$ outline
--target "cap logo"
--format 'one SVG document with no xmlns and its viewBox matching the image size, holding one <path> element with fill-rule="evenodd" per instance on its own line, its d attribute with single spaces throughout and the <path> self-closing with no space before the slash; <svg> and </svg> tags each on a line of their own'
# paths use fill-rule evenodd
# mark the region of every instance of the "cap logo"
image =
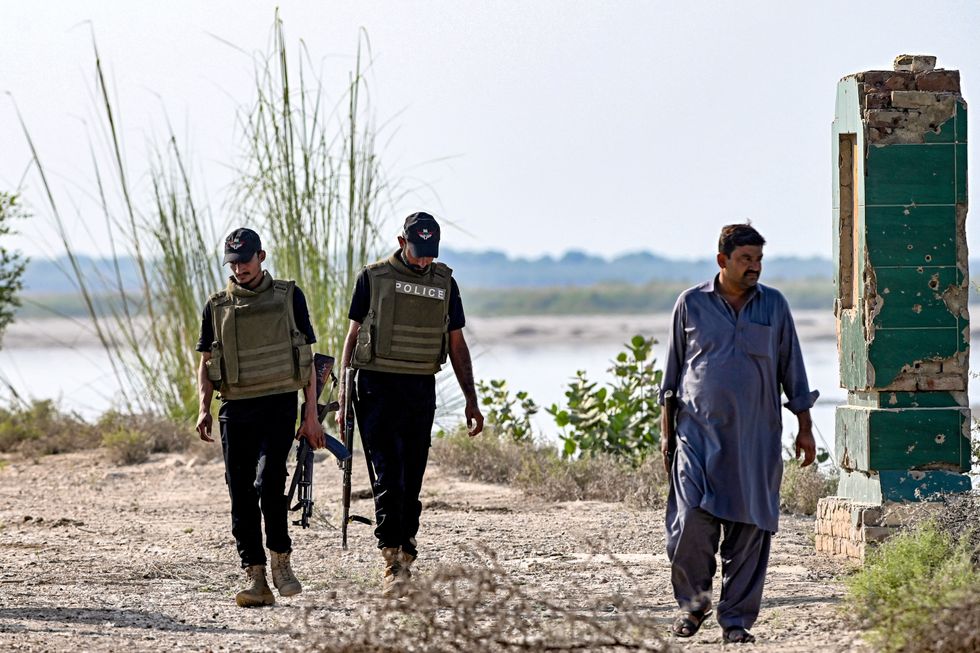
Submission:
<svg viewBox="0 0 980 653">
<path fill-rule="evenodd" d="M 226 241 L 226 246 L 234 250 L 237 250 L 241 248 L 243 244 L 244 244 L 242 240 L 235 238 L 237 239 Z"/>
<path fill-rule="evenodd" d="M 427 228 L 423 228 L 417 232 L 420 238 L 427 240 L 433 236 L 434 234 L 430 232 Z"/>
</svg>

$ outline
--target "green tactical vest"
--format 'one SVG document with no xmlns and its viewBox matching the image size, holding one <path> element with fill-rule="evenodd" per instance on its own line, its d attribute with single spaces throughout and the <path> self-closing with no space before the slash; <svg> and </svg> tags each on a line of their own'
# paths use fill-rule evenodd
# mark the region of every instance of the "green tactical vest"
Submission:
<svg viewBox="0 0 980 653">
<path fill-rule="evenodd" d="M 386 260 L 367 266 L 371 294 L 369 311 L 360 328 L 352 362 L 353 368 L 397 373 L 420 374 L 436 374 L 446 360 L 448 351 L 448 327 L 452 269 L 441 263 L 433 263 L 423 273 L 409 268 L 396 252 Z"/>
<path fill-rule="evenodd" d="M 305 335 L 297 329 L 293 308 L 294 281 L 274 280 L 268 272 L 263 272 L 263 279 L 254 290 L 249 290 L 230 281 L 227 288 L 209 297 L 215 341 L 211 345 L 211 357 L 207 364 L 208 375 L 223 400 L 244 399 L 299 390 L 308 384 L 312 361 L 312 346 L 307 344 Z"/>
</svg>

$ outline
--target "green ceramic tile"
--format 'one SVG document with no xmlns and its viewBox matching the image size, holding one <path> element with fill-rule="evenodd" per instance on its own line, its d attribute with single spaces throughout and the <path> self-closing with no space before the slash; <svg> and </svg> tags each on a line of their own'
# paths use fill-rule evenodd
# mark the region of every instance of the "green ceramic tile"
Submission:
<svg viewBox="0 0 980 653">
<path fill-rule="evenodd" d="M 955 206 L 865 207 L 866 242 L 869 258 L 873 266 L 912 265 L 956 265 L 956 221 Z"/>
<path fill-rule="evenodd" d="M 864 471 L 903 470 L 942 465 L 954 465 L 962 472 L 970 469 L 970 442 L 963 432 L 969 432 L 969 409 L 957 408 L 947 409 L 894 409 L 854 408 L 845 405 L 836 411 L 836 451 L 847 459 L 841 461 L 845 467 Z"/>
<path fill-rule="evenodd" d="M 968 181 L 967 176 L 967 143 L 955 144 L 955 201 L 959 203 L 967 201 L 967 185 Z"/>
<path fill-rule="evenodd" d="M 951 204 L 954 199 L 955 144 L 897 144 L 884 146 L 870 146 L 867 153 L 865 202 L 867 206 L 876 205 Z"/>
<path fill-rule="evenodd" d="M 956 123 L 956 142 L 963 143 L 967 142 L 968 125 L 967 114 L 967 107 L 965 101 L 960 100 L 957 104 Z"/>
<path fill-rule="evenodd" d="M 924 143 L 952 143 L 956 141 L 955 114 L 947 120 L 937 126 L 937 131 L 927 131 L 924 136 Z"/>
<path fill-rule="evenodd" d="M 957 283 L 956 269 L 952 267 L 902 267 L 898 268 L 876 268 L 878 293 L 883 302 L 874 321 L 877 328 L 919 328 L 942 327 L 956 328 L 958 315 L 951 313 L 942 298 L 942 294 L 948 287 Z"/>
<path fill-rule="evenodd" d="M 904 365 L 923 360 L 948 358 L 961 350 L 961 337 L 956 327 L 949 328 L 917 329 L 876 329 L 873 341 L 868 346 L 868 360 L 875 370 L 874 387 L 887 387 L 901 371 Z"/>
<path fill-rule="evenodd" d="M 857 407 L 894 409 L 903 408 L 954 408 L 965 407 L 966 398 L 962 393 L 958 395 L 948 392 L 937 391 L 927 392 L 916 392 L 871 391 L 867 392 L 852 392 L 848 394 L 848 405 Z"/>
<path fill-rule="evenodd" d="M 869 475 L 861 472 L 842 472 L 837 495 L 846 498 L 880 505 L 887 501 L 902 502 L 935 500 L 948 493 L 965 493 L 971 490 L 970 476 L 953 472 L 939 471 L 914 472 L 910 471 L 883 471 Z"/>
<path fill-rule="evenodd" d="M 870 410 L 868 418 L 869 469 L 879 470 L 919 468 L 943 463 L 957 465 L 960 471 L 968 471 L 970 467 L 970 440 L 963 435 L 965 426 L 968 433 L 969 411 L 958 409 L 945 410 L 939 409 L 922 410 L 918 409 L 898 410 Z"/>
</svg>

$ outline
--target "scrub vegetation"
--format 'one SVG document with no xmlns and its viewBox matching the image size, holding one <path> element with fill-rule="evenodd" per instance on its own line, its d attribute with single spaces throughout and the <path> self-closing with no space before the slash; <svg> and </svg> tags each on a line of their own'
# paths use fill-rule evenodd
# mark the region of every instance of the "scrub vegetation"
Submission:
<svg viewBox="0 0 980 653">
<path fill-rule="evenodd" d="M 13 222 L 18 219 L 24 219 L 26 215 L 19 202 L 17 195 L 0 192 L 0 342 L 2 342 L 3 333 L 12 320 L 17 309 L 20 305 L 20 300 L 18 294 L 22 288 L 22 279 L 27 262 L 18 252 L 6 249 L 2 240 L 13 232 Z"/>
<path fill-rule="evenodd" d="M 114 411 L 107 412 L 92 424 L 77 414 L 63 411 L 52 400 L 39 400 L 23 402 L 15 398 L 10 407 L 0 407 L 0 453 L 18 453 L 28 458 L 37 459 L 46 455 L 82 451 L 104 446 L 110 460 L 119 464 L 133 464 L 146 461 L 153 453 L 190 452 L 205 459 L 220 455 L 220 449 L 203 446 L 190 427 L 155 414 L 125 414 Z"/>
<path fill-rule="evenodd" d="M 650 355 L 656 340 L 636 334 L 611 361 L 612 382 L 606 385 L 591 380 L 580 370 L 566 388 L 564 405 L 553 405 L 546 410 L 561 430 L 559 447 L 535 437 L 531 419 L 540 409 L 526 391 L 511 392 L 504 379 L 478 383 L 478 392 L 488 425 L 482 437 L 469 439 L 463 427 L 443 434 L 433 445 L 433 459 L 464 478 L 519 487 L 527 493 L 553 500 L 583 500 L 624 501 L 640 507 L 657 507 L 664 504 L 668 481 L 660 455 L 660 407 L 657 402 L 662 373 Z M 835 473 L 827 474 L 816 465 L 803 468 L 787 453 L 780 499 L 783 512 L 813 516 L 820 498 L 834 494 L 838 480 Z M 818 459 L 823 462 L 829 457 L 824 451 Z"/>
<path fill-rule="evenodd" d="M 52 400 L 40 400 L 29 403 L 15 401 L 10 407 L 0 407 L 0 452 L 17 452 L 29 458 L 37 458 L 44 455 L 69 452 L 96 447 L 99 443 L 99 435 L 95 428 L 77 415 L 60 411 Z"/>
<path fill-rule="evenodd" d="M 188 422 L 197 416 L 196 370 L 199 356 L 195 351 L 203 303 L 209 294 L 223 287 L 220 251 L 222 233 L 216 232 L 210 209 L 200 196 L 204 181 L 194 177 L 173 129 L 149 157 L 149 188 L 133 180 L 121 138 L 118 107 L 97 50 L 95 52 L 96 94 L 100 102 L 99 123 L 88 132 L 92 152 L 93 186 L 82 190 L 95 201 L 110 236 L 110 271 L 83 266 L 69 217 L 61 205 L 62 189 L 53 187 L 54 181 L 32 139 L 30 127 L 21 119 L 47 205 L 68 261 L 66 272 L 78 289 L 89 323 L 109 355 L 123 393 L 119 403 L 127 413 L 160 413 L 175 421 Z M 261 233 L 274 275 L 294 278 L 307 294 L 314 326 L 325 351 L 338 352 L 346 326 L 346 308 L 356 271 L 374 256 L 384 202 L 394 188 L 385 181 L 375 145 L 378 132 L 370 118 L 360 45 L 354 69 L 341 86 L 341 100 L 332 106 L 306 52 L 301 47 L 295 63 L 288 54 L 282 23 L 276 14 L 272 52 L 255 58 L 255 98 L 240 111 L 239 126 L 244 146 L 230 203 L 231 213 Z M 135 262 L 138 280 L 136 289 L 124 278 L 123 267 Z"/>
<path fill-rule="evenodd" d="M 955 653 L 980 650 L 980 511 L 980 495 L 967 495 L 948 498 L 948 504 L 935 521 L 923 523 L 891 538 L 870 553 L 863 569 L 849 581 L 848 611 L 868 632 L 868 639 L 877 651 Z"/>
</svg>

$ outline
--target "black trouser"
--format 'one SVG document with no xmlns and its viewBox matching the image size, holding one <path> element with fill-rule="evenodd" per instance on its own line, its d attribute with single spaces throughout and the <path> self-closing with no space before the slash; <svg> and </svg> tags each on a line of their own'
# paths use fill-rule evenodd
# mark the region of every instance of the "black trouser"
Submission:
<svg viewBox="0 0 980 653">
<path fill-rule="evenodd" d="M 284 495 L 287 472 L 286 465 L 288 455 L 294 440 L 297 411 L 295 393 L 291 393 L 291 401 L 279 402 L 276 410 L 255 411 L 248 420 L 240 418 L 220 421 L 221 437 L 226 472 L 225 476 L 231 500 L 232 530 L 243 567 L 266 564 L 266 555 L 262 543 L 262 517 L 265 523 L 266 547 L 282 554 L 292 550 L 287 523 L 287 500 Z"/>
<path fill-rule="evenodd" d="M 376 474 L 373 490 L 375 499 L 376 533 L 379 548 L 398 547 L 413 556 L 417 555 L 415 536 L 418 531 L 422 505 L 419 498 L 430 446 L 435 407 L 435 379 L 433 375 L 413 375 L 377 372 L 363 370 L 358 372 L 355 405 L 360 433 Z"/>
</svg>

